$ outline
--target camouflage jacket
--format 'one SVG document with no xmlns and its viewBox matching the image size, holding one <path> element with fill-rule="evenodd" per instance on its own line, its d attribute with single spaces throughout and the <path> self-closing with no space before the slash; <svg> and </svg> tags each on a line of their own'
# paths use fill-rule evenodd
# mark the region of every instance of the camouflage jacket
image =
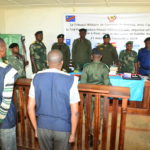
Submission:
<svg viewBox="0 0 150 150">
<path fill-rule="evenodd" d="M 9 64 L 14 68 L 17 70 L 19 77 L 26 77 L 25 66 L 25 59 L 23 55 L 19 54 L 18 56 L 10 55 L 8 58 L 8 64 Z"/>
<path fill-rule="evenodd" d="M 47 68 L 47 61 L 46 52 L 46 48 L 43 42 L 35 41 L 32 45 L 31 43 L 29 50 L 30 48 L 30 57 L 33 57 L 35 65 L 36 65 L 36 68 L 35 68 L 33 64 L 32 65 L 32 69 L 33 73 L 36 73 L 36 69 L 37 67 L 37 71 L 39 71 L 43 70 Z"/>
<path fill-rule="evenodd" d="M 118 72 L 122 73 L 126 72 L 131 73 L 135 73 L 135 63 L 137 63 L 137 52 L 133 51 L 133 50 L 130 52 L 129 52 L 126 50 L 122 50 L 120 53 L 119 57 L 120 65 L 120 71 Z"/>
</svg>

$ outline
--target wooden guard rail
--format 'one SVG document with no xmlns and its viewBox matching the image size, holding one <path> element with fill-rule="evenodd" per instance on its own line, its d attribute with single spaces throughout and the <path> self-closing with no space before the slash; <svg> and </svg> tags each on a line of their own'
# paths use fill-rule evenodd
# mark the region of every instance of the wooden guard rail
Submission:
<svg viewBox="0 0 150 150">
<path fill-rule="evenodd" d="M 127 105 L 127 101 L 129 97 L 129 88 L 107 86 L 101 85 L 79 84 L 79 88 L 80 96 L 81 100 L 79 106 L 79 121 L 78 125 L 76 142 L 72 145 L 71 150 L 90 150 L 89 139 L 90 133 L 90 129 L 93 129 L 94 138 L 93 141 L 94 141 L 92 150 L 107 150 L 105 149 L 115 150 L 117 144 L 118 142 L 118 149 L 123 150 L 124 146 L 125 130 L 126 121 Z M 14 95 L 14 99 L 18 109 L 17 126 L 17 141 L 18 147 L 22 148 L 38 150 L 39 148 L 37 140 L 34 137 L 34 133 L 28 118 L 27 111 L 27 102 L 30 84 L 31 80 L 27 79 L 18 79 L 15 85 Z M 118 98 L 122 98 L 121 115 L 119 126 L 119 140 L 117 140 L 118 135 L 117 126 L 117 121 L 120 115 L 118 115 Z M 94 98 L 94 115 L 92 127 L 90 121 L 91 117 L 91 107 L 93 96 Z M 103 119 L 101 119 L 100 110 L 101 112 L 101 102 L 102 98 L 104 101 L 104 106 Z M 84 111 L 84 101 L 86 101 L 86 111 Z M 110 105 L 110 103 L 110 96 L 112 101 Z M 109 107 L 112 107 L 111 112 L 109 108 Z M 111 116 L 111 121 L 109 120 Z"/>
</svg>

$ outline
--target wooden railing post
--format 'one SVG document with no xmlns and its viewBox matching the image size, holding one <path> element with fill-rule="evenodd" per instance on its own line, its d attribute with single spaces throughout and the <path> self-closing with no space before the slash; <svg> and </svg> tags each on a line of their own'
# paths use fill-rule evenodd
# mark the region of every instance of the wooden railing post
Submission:
<svg viewBox="0 0 150 150">
<path fill-rule="evenodd" d="M 119 143 L 119 147 L 118 148 L 119 150 L 123 150 L 124 149 L 124 145 L 125 133 L 126 121 L 127 107 L 127 103 L 128 99 L 127 98 L 123 98 L 122 106 L 121 111 L 121 115 L 120 128 Z"/>
<path fill-rule="evenodd" d="M 107 146 L 107 142 L 108 130 L 108 125 L 109 111 L 109 99 L 105 97 L 104 98 L 104 110 L 103 121 L 102 136 L 102 150 L 106 150 Z"/>
</svg>

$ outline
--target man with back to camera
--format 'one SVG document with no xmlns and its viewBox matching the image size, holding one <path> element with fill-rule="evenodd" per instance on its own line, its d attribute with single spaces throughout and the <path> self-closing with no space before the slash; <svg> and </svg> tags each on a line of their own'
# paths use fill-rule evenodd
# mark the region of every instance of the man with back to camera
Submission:
<svg viewBox="0 0 150 150">
<path fill-rule="evenodd" d="M 27 64 L 28 66 L 28 61 L 26 61 L 24 56 L 19 53 L 19 45 L 17 43 L 13 43 L 11 44 L 10 44 L 9 48 L 10 48 L 12 52 L 12 56 L 11 54 L 8 58 L 8 63 L 14 68 L 18 71 L 18 73 L 19 77 L 24 78 L 26 78 L 26 73 L 25 68 Z"/>
<path fill-rule="evenodd" d="M 29 94 L 28 110 L 29 116 L 35 131 L 35 136 L 39 135 L 38 136 L 41 150 L 69 150 L 69 143 L 74 142 L 78 119 L 78 102 L 80 101 L 79 94 L 77 86 L 78 86 L 78 78 L 61 71 L 63 63 L 63 56 L 60 50 L 53 50 L 48 53 L 48 61 L 49 69 L 40 72 L 35 75 L 32 81 Z M 36 119 L 37 116 L 37 121 Z"/>
<path fill-rule="evenodd" d="M 116 49 L 110 42 L 111 39 L 109 34 L 105 34 L 103 37 L 103 43 L 98 46 L 97 47 L 98 50 L 100 50 L 103 56 L 101 61 L 106 64 L 106 65 L 110 67 L 110 66 L 115 64 L 116 65 L 118 66 L 119 65 L 118 56 Z"/>
<path fill-rule="evenodd" d="M 63 61 L 64 63 L 62 68 L 66 70 L 68 72 L 69 72 L 69 68 L 70 58 L 70 49 L 68 45 L 64 43 L 64 34 L 59 34 L 57 37 L 58 40 L 59 41 L 53 44 L 51 49 L 53 50 L 56 49 L 60 50 L 63 54 Z"/>
<path fill-rule="evenodd" d="M 150 74 L 150 37 L 149 37 L 144 40 L 145 46 L 145 47 L 140 49 L 138 53 L 138 57 L 139 69 L 139 73 L 143 75 L 147 75 L 146 76 Z"/>
<path fill-rule="evenodd" d="M 32 70 L 33 73 L 37 73 L 39 71 L 43 70 L 47 68 L 47 63 L 46 52 L 46 48 L 43 42 L 42 43 L 43 37 L 43 31 L 38 31 L 35 33 L 35 37 L 36 41 L 30 45 L 30 56 L 31 60 Z"/>
<path fill-rule="evenodd" d="M 76 69 L 80 71 L 82 71 L 84 64 L 88 63 L 92 60 L 90 60 L 91 52 L 91 43 L 87 38 L 86 40 L 86 36 L 87 30 L 83 28 L 79 30 L 79 32 L 80 38 L 79 38 L 75 40 L 74 40 L 72 48 L 72 61 L 75 68 Z"/>
<path fill-rule="evenodd" d="M 105 64 L 101 62 L 102 56 L 103 58 L 101 51 L 100 51 L 96 48 L 95 47 L 92 51 L 92 55 L 91 56 L 93 61 L 85 66 L 83 69 L 82 76 L 81 74 L 81 79 L 80 83 L 85 83 L 101 85 L 111 85 L 109 77 L 109 67 Z M 91 118 L 90 123 L 92 127 L 93 114 L 94 110 L 94 106 L 95 98 L 93 97 L 92 96 L 91 113 Z M 101 99 L 101 119 L 103 118 L 104 100 Z M 93 138 L 92 129 L 91 127 L 90 134 L 90 146 L 93 146 Z M 86 101 L 84 101 L 84 108 L 85 110 Z"/>
<path fill-rule="evenodd" d="M 6 55 L 6 45 L 3 39 L 0 38 L 0 150 L 17 150 L 16 141 L 16 109 L 12 98 L 13 92 L 14 83 L 17 78 L 17 71 L 10 65 L 3 63 L 2 58 L 4 58 Z"/>
</svg>

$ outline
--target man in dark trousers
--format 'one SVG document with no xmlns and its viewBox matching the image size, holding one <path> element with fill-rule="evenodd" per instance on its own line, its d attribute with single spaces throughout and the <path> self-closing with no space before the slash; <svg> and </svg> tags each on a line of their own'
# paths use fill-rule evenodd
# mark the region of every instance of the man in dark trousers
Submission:
<svg viewBox="0 0 150 150">
<path fill-rule="evenodd" d="M 42 43 L 43 39 L 43 31 L 38 31 L 35 33 L 35 37 L 36 41 L 31 44 L 29 48 L 30 50 L 30 56 L 31 60 L 32 70 L 33 73 L 38 73 L 36 72 L 41 71 L 47 68 L 47 63 L 46 52 L 46 48 L 43 42 Z"/>
<path fill-rule="evenodd" d="M 74 40 L 72 48 L 72 61 L 75 68 L 76 69 L 80 71 L 82 71 L 84 64 L 88 63 L 92 60 L 90 60 L 91 52 L 91 43 L 87 38 L 86 40 L 86 36 L 87 30 L 83 28 L 79 30 L 79 32 L 80 38 L 79 38 L 75 40 Z"/>
<path fill-rule="evenodd" d="M 74 142 L 78 119 L 78 103 L 80 99 L 78 90 L 77 85 L 78 87 L 78 78 L 61 71 L 63 63 L 63 56 L 60 50 L 54 50 L 49 52 L 48 59 L 49 69 L 40 72 L 35 75 L 31 84 L 29 95 L 28 110 L 29 116 L 35 131 L 35 136 L 38 136 L 40 146 L 42 150 L 69 150 L 69 142 Z"/>
<path fill-rule="evenodd" d="M 92 51 L 92 55 L 91 56 L 93 61 L 85 66 L 83 69 L 83 72 L 81 76 L 81 80 L 80 83 L 99 84 L 97 85 L 111 85 L 109 77 L 109 67 L 105 64 L 101 62 L 102 56 L 103 58 L 101 51 L 100 51 L 96 48 L 95 47 Z M 91 118 L 90 123 L 92 127 L 93 114 L 94 112 L 94 106 L 95 98 L 93 97 L 92 96 L 91 113 Z M 104 100 L 101 100 L 101 119 L 103 118 Z M 91 126 L 90 141 L 90 146 L 94 145 L 93 144 L 93 139 L 92 128 Z M 85 98 L 84 105 L 84 110 L 86 105 L 86 100 Z"/>
</svg>

